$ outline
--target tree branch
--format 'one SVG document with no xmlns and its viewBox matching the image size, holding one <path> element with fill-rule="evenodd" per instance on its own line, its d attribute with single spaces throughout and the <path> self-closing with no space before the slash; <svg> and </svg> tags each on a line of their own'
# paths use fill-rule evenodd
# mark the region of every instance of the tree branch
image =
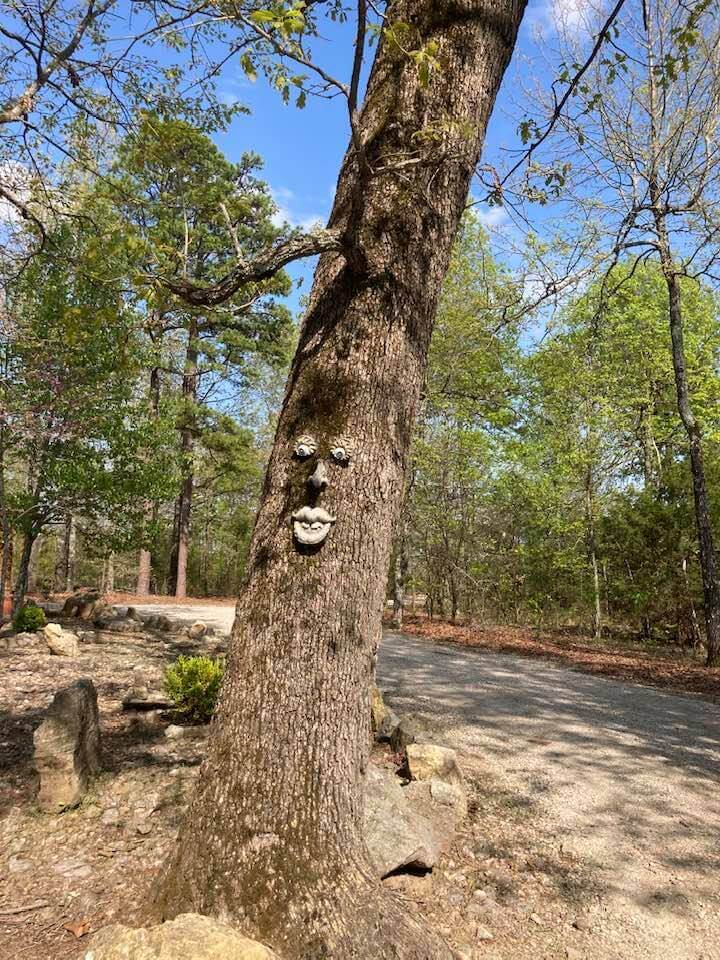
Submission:
<svg viewBox="0 0 720 960">
<path fill-rule="evenodd" d="M 608 32 L 625 4 L 626 0 L 617 0 L 611 12 L 597 35 L 593 48 L 583 64 L 573 77 L 562 97 L 557 101 L 553 112 L 543 133 L 529 147 L 507 173 L 490 192 L 487 198 L 502 193 L 502 188 L 518 169 L 530 159 L 535 151 L 542 145 L 552 132 L 568 101 L 574 93 L 583 77 L 595 60 L 600 50 Z"/>
<path fill-rule="evenodd" d="M 37 54 L 37 74 L 34 80 L 28 84 L 22 94 L 15 98 L 14 102 L 7 103 L 0 112 L 0 124 L 4 124 L 14 122 L 22 118 L 24 114 L 29 113 L 32 108 L 36 95 L 58 69 L 67 63 L 77 50 L 88 30 L 95 21 L 103 16 L 114 4 L 115 0 L 108 0 L 96 9 L 95 0 L 89 0 L 85 13 L 78 23 L 72 37 L 65 47 L 56 53 L 45 67 L 41 66 L 40 58 L 42 54 L 42 46 Z"/>
<path fill-rule="evenodd" d="M 307 234 L 295 235 L 280 241 L 258 254 L 249 261 L 240 260 L 234 269 L 216 283 L 203 287 L 189 281 L 157 277 L 153 278 L 188 303 L 197 306 L 214 306 L 226 302 L 243 286 L 269 279 L 288 264 L 297 260 L 329 252 L 340 252 L 343 248 L 341 233 L 336 230 L 320 230 Z"/>
</svg>

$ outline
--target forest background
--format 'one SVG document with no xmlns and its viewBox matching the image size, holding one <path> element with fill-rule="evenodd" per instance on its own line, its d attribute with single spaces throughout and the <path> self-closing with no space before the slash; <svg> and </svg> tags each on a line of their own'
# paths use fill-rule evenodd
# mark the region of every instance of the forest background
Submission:
<svg viewBox="0 0 720 960">
<path fill-rule="evenodd" d="M 346 127 L 334 103 L 291 108 L 245 64 L 221 75 L 211 112 L 171 96 L 154 111 L 138 110 L 126 132 L 97 140 L 97 127 L 87 115 L 74 117 L 64 134 L 74 147 L 47 207 L 62 193 L 65 208 L 46 243 L 19 267 L 17 257 L 5 258 L 0 336 L 0 506 L 4 548 L 2 586 L 20 604 L 26 593 L 62 592 L 82 583 L 108 591 L 234 597 L 242 581 L 244 560 L 310 265 L 289 268 L 218 307 L 191 307 L 152 279 L 156 273 L 211 283 L 229 269 L 238 248 L 251 254 L 285 231 L 325 220 Z M 492 178 L 513 165 L 516 150 L 535 137 L 552 105 L 543 75 L 557 74 L 591 38 L 598 13 L 589 3 L 533 5 L 523 25 L 516 67 L 508 75 L 491 125 L 483 177 L 477 183 L 444 288 L 415 443 L 410 483 L 388 588 L 398 618 L 405 603 L 423 603 L 430 616 L 559 627 L 569 625 L 598 636 L 612 629 L 698 648 L 702 639 L 704 595 L 687 430 L 678 411 L 668 318 L 668 291 L 660 262 L 624 230 L 628 220 L 607 167 L 602 189 L 587 190 L 589 170 L 598 180 L 598 154 L 622 164 L 623 151 L 602 150 L 607 117 L 632 87 L 632 76 L 647 87 L 641 56 L 598 60 L 592 83 L 578 93 L 574 119 L 562 123 L 539 161 L 498 201 Z M 702 433 L 711 527 L 717 529 L 720 420 L 717 295 L 711 254 L 680 282 L 690 399 Z M 686 93 L 698 76 L 689 66 L 669 96 L 684 120 L 682 150 L 703 134 Z M 7 233 L 35 238 L 36 226 L 5 207 Z M 715 62 L 703 61 L 706 105 L 716 106 Z M 711 242 L 707 218 L 695 217 L 696 243 L 703 250 Z M 649 233 L 641 211 L 634 213 L 641 239 Z M 568 140 L 580 162 L 566 168 Z M 694 245 L 685 236 L 679 255 L 690 257 Z M 302 163 L 286 146 L 303 142 Z M 712 171 L 702 195 L 714 198 Z M 89 177 L 90 157 L 103 176 Z"/>
</svg>

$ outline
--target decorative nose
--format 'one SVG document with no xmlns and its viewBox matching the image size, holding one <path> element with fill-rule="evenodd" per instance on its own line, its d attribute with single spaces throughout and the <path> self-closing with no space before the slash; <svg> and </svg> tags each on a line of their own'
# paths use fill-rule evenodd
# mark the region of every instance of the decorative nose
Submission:
<svg viewBox="0 0 720 960">
<path fill-rule="evenodd" d="M 327 470 L 324 461 L 320 460 L 317 464 L 315 469 L 309 480 L 309 484 L 318 492 L 322 491 L 328 484 L 328 479 Z"/>
</svg>

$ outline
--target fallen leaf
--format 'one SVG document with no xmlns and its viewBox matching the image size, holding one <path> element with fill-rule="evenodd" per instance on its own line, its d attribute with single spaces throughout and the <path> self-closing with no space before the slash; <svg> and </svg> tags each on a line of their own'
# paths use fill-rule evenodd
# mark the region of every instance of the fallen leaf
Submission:
<svg viewBox="0 0 720 960">
<path fill-rule="evenodd" d="M 90 920 L 83 920 L 81 921 L 70 921 L 63 924 L 63 929 L 73 934 L 78 939 L 89 933 L 90 929 Z"/>
</svg>

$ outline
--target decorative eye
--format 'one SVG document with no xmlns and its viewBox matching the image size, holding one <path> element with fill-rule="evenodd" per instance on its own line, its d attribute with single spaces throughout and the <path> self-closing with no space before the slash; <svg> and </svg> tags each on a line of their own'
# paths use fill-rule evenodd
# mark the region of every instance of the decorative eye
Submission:
<svg viewBox="0 0 720 960">
<path fill-rule="evenodd" d="M 343 446 L 336 446 L 331 449 L 331 455 L 336 462 L 341 463 L 346 463 L 350 460 L 349 454 Z"/>
<path fill-rule="evenodd" d="M 317 450 L 317 444 L 314 438 L 308 435 L 304 435 L 296 439 L 294 450 L 295 455 L 299 458 L 305 459 L 312 455 Z"/>
</svg>

